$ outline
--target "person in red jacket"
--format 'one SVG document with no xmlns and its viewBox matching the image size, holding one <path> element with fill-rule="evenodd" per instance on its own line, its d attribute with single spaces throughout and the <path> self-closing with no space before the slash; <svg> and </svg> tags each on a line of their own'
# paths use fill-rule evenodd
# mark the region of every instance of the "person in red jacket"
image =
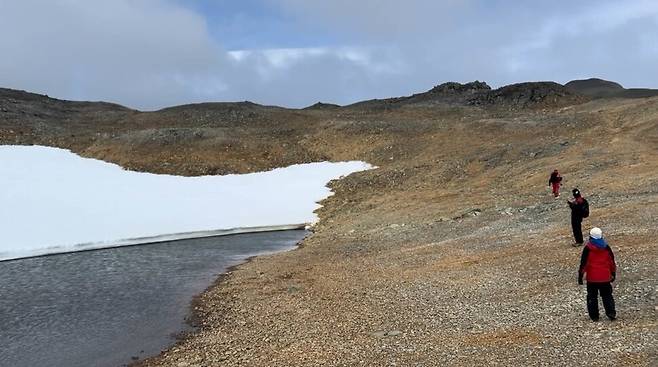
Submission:
<svg viewBox="0 0 658 367">
<path fill-rule="evenodd" d="M 556 199 L 560 196 L 559 192 L 560 188 L 562 185 L 562 178 L 559 173 L 557 169 L 555 169 L 550 176 L 549 181 L 549 187 L 552 187 L 552 192 L 554 196 Z"/>
<path fill-rule="evenodd" d="M 585 275 L 587 282 L 587 308 L 589 316 L 593 321 L 599 321 L 598 293 L 600 293 L 607 318 L 614 321 L 616 317 L 615 303 L 612 294 L 612 284 L 616 277 L 616 266 L 613 252 L 610 247 L 603 238 L 601 229 L 596 227 L 591 229 L 589 241 L 583 249 L 581 257 L 578 280 L 578 284 L 583 285 L 583 276 Z"/>
</svg>

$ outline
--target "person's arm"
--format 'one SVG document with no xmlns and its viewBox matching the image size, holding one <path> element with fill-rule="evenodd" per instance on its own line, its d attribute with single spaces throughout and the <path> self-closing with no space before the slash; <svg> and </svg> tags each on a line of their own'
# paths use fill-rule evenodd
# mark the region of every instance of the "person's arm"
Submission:
<svg viewBox="0 0 658 367">
<path fill-rule="evenodd" d="M 589 252 L 589 249 L 586 245 L 583 249 L 581 257 L 580 265 L 578 275 L 578 284 L 582 285 L 583 283 L 583 276 L 584 274 Z"/>
<path fill-rule="evenodd" d="M 610 269 L 612 277 L 612 281 L 614 282 L 616 278 L 616 264 L 613 251 L 612 250 L 610 246 L 608 246 L 607 249 L 608 253 L 610 257 Z"/>
</svg>

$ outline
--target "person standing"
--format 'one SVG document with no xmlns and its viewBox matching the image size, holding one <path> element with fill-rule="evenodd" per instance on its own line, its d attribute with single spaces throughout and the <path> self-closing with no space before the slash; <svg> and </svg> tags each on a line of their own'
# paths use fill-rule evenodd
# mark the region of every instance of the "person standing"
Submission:
<svg viewBox="0 0 658 367">
<path fill-rule="evenodd" d="M 551 174 L 549 180 L 549 187 L 552 187 L 552 192 L 554 196 L 556 199 L 560 196 L 559 192 L 560 188 L 562 185 L 562 178 L 557 169 L 555 169 Z"/>
<path fill-rule="evenodd" d="M 582 222 L 583 218 L 587 218 L 589 215 L 589 205 L 586 199 L 581 195 L 580 191 L 576 187 L 572 191 L 574 199 L 572 200 L 566 200 L 571 210 L 571 221 L 572 229 L 575 241 L 573 246 L 576 247 L 584 244 L 582 230 Z"/>
<path fill-rule="evenodd" d="M 600 228 L 591 228 L 590 235 L 587 245 L 583 248 L 578 275 L 578 284 L 583 285 L 583 276 L 585 276 L 587 281 L 587 308 L 589 316 L 593 321 L 599 321 L 598 293 L 601 297 L 606 315 L 611 321 L 616 319 L 615 303 L 612 293 L 612 282 L 614 282 L 616 277 L 616 266 L 613 251 L 604 239 Z"/>
</svg>

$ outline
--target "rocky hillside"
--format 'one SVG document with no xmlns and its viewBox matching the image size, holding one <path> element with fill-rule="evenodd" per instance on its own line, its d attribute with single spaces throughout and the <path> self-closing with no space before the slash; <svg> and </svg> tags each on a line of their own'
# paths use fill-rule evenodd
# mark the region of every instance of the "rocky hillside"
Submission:
<svg viewBox="0 0 658 367">
<path fill-rule="evenodd" d="M 113 129 L 110 125 L 118 125 L 138 112 L 115 104 L 100 102 L 76 102 L 59 100 L 43 95 L 8 89 L 0 88 L 0 143 L 47 143 L 60 138 L 75 146 L 85 146 L 89 143 L 88 139 Z M 80 138 L 85 141 L 76 141 Z"/>
<path fill-rule="evenodd" d="M 481 115 L 491 111 L 562 107 L 582 103 L 587 99 L 575 94 L 554 83 L 522 83 L 493 90 L 485 83 L 476 81 L 467 84 L 445 83 L 413 96 L 361 102 L 345 107 L 320 103 L 301 110 L 259 105 L 249 102 L 227 103 L 204 103 L 178 106 L 151 112 L 136 111 L 118 105 L 99 102 L 70 102 L 21 91 L 0 89 L 0 144 L 39 144 L 70 148 L 81 154 L 116 162 L 130 169 L 191 175 L 216 174 L 262 170 L 295 163 L 331 159 L 344 159 L 348 155 L 325 144 L 324 129 L 340 126 L 351 129 L 366 129 L 358 134 L 373 133 L 366 121 L 380 118 L 381 113 L 398 113 L 401 120 L 438 116 L 450 117 L 454 114 Z M 168 150 L 173 146 L 179 147 L 174 151 Z"/>
<path fill-rule="evenodd" d="M 461 85 L 454 82 L 414 96 L 342 107 L 322 105 L 300 111 L 245 103 L 188 105 L 154 112 L 140 112 L 103 104 L 90 109 L 38 97 L 35 102 L 13 97 L 0 100 L 1 107 L 12 103 L 12 111 L 0 113 L 0 138 L 2 143 L 53 144 L 140 170 L 185 174 L 244 172 L 315 160 L 365 160 L 380 168 L 355 174 L 331 184 L 336 194 L 322 203 L 320 222 L 298 250 L 256 259 L 237 269 L 201 296 L 193 308 L 201 329 L 158 357 L 142 362 L 143 366 L 319 366 L 391 365 L 654 366 L 658 364 L 658 266 L 658 241 L 654 234 L 658 211 L 658 98 L 590 100 L 553 83 L 524 83 L 492 90 L 482 83 Z M 585 290 L 575 283 L 580 249 L 572 247 L 566 195 L 555 201 L 547 186 L 548 174 L 559 167 L 565 179 L 564 192 L 578 186 L 590 202 L 591 214 L 583 227 L 601 226 L 617 257 L 619 268 L 615 291 L 619 320 L 592 323 L 585 314 Z M 49 118 L 23 113 L 29 109 Z M 60 106 L 49 113 L 48 103 Z"/>
</svg>

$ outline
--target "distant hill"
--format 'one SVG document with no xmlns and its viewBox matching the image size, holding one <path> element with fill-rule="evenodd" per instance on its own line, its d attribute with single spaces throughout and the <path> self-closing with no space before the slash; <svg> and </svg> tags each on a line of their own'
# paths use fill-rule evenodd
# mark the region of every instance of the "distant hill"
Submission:
<svg viewBox="0 0 658 367">
<path fill-rule="evenodd" d="M 340 105 L 328 103 L 318 102 L 310 106 L 304 108 L 304 110 L 331 110 L 336 109 L 341 107 Z"/>
<path fill-rule="evenodd" d="M 588 79 L 571 81 L 565 84 L 566 88 L 574 92 L 579 93 L 594 98 L 642 98 L 658 96 L 658 89 L 638 88 L 625 88 L 618 83 L 597 78 L 590 78 Z"/>
<path fill-rule="evenodd" d="M 347 106 L 353 108 L 385 109 L 412 105 L 422 107 L 435 105 L 464 106 L 475 106 L 512 109 L 525 108 L 541 108 L 560 107 L 568 105 L 578 104 L 586 102 L 589 98 L 582 94 L 568 89 L 560 84 L 553 82 L 530 82 L 508 85 L 494 90 L 485 82 L 476 81 L 464 84 L 453 82 L 444 83 L 433 88 L 426 92 L 415 94 L 411 96 L 363 101 Z"/>
</svg>

